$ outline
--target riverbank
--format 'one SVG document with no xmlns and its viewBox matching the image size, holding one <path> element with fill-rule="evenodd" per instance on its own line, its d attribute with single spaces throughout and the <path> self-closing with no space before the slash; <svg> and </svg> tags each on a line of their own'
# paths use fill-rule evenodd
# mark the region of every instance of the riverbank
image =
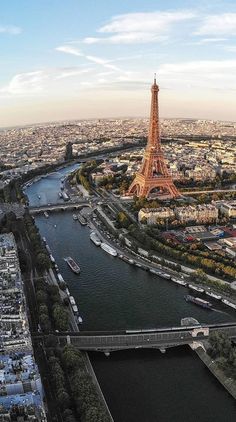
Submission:
<svg viewBox="0 0 236 422">
<path fill-rule="evenodd" d="M 109 409 L 106 401 L 98 381 L 92 366 L 89 356 L 87 352 L 81 352 L 87 372 L 89 373 L 94 384 L 98 395 L 107 415 L 108 415 L 110 422 L 114 422 L 114 420 Z M 69 315 L 70 323 L 72 331 L 78 332 L 80 331 L 72 308 L 70 304 L 69 305 Z M 50 269 L 48 273 L 48 279 L 50 279 L 52 284 L 57 286 L 59 288 L 58 280 L 59 282 L 58 276 L 54 273 L 52 269 Z M 64 295 L 67 297 L 64 292 L 59 289 L 60 294 L 63 299 Z"/>
<path fill-rule="evenodd" d="M 199 347 L 196 349 L 194 349 L 196 353 L 201 360 L 210 371 L 218 380 L 221 384 L 236 401 L 236 382 L 231 378 L 227 377 L 224 373 L 219 367 L 217 363 L 211 358 L 203 348 L 204 347 Z"/>
<path fill-rule="evenodd" d="M 225 294 L 222 290 L 216 288 L 212 282 L 213 281 L 217 281 L 223 284 L 228 285 L 228 283 L 217 279 L 209 275 L 209 283 L 205 282 L 206 283 L 200 282 L 196 283 L 189 278 L 194 271 L 187 267 L 181 267 L 182 273 L 173 269 L 173 266 L 178 264 L 172 261 L 165 260 L 165 264 L 170 264 L 171 268 L 167 266 L 162 265 L 163 257 L 154 256 L 159 263 L 153 261 L 149 258 L 145 257 L 139 253 L 135 252 L 131 247 L 125 247 L 122 251 L 119 245 L 103 234 L 97 224 L 95 224 L 94 221 L 89 223 L 89 227 L 96 232 L 103 242 L 107 243 L 111 247 L 116 249 L 118 253 L 118 257 L 122 259 L 126 258 L 125 262 L 131 265 L 137 265 L 142 266 L 139 268 L 147 269 L 155 275 L 155 270 L 157 276 L 161 277 L 163 273 L 169 275 L 169 277 L 166 276 L 162 277 L 168 281 L 172 281 L 176 284 L 176 278 L 185 283 L 184 287 L 188 287 L 189 285 L 194 286 L 196 291 L 203 289 L 200 293 L 205 293 L 208 297 L 212 294 L 217 296 L 220 294 L 221 298 L 219 299 L 227 306 L 231 307 L 232 309 L 236 309 L 236 299 L 232 299 L 229 295 Z M 148 251 L 142 251 L 146 252 L 148 256 Z"/>
</svg>

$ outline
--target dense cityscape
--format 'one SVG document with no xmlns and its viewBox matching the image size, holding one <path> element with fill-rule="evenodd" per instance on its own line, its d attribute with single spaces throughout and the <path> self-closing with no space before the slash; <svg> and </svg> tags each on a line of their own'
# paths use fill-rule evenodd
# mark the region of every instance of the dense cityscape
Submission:
<svg viewBox="0 0 236 422">
<path fill-rule="evenodd" d="M 191 1 L 188 10 L 180 9 L 170 0 L 156 8 L 155 1 L 149 0 L 146 12 L 138 3 L 136 13 L 130 0 L 124 5 L 102 3 L 92 14 L 89 6 L 69 0 L 70 10 L 64 5 L 41 7 L 23 2 L 22 11 L 13 16 L 22 26 L 0 24 L 0 40 L 5 37 L 0 97 L 3 101 L 0 142 L 0 422 L 196 422 L 234 422 L 236 412 L 236 123 L 231 112 L 235 102 L 234 96 L 235 62 L 227 57 L 235 48 L 236 8 L 230 4 L 228 13 L 223 0 L 206 14 Z M 6 19 L 20 6 L 13 0 L 15 7 L 5 5 Z M 24 58 L 24 71 L 18 68 L 19 57 Z M 9 62 L 17 73 L 13 76 L 8 73 Z M 45 34 L 39 34 L 36 23 L 44 28 Z M 36 71 L 40 59 L 45 66 Z M 104 51 L 111 59 L 100 58 Z M 158 73 L 150 73 L 151 68 L 157 69 Z"/>
</svg>

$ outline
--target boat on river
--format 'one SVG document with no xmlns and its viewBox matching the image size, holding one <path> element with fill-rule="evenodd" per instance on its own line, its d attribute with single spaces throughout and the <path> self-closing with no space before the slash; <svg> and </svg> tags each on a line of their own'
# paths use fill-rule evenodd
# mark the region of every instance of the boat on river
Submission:
<svg viewBox="0 0 236 422">
<path fill-rule="evenodd" d="M 87 222 L 85 218 L 82 214 L 78 213 L 78 214 L 77 218 L 78 216 L 78 221 L 79 221 L 81 225 L 86 225 L 87 223 Z"/>
<path fill-rule="evenodd" d="M 117 257 L 117 251 L 113 248 L 107 244 L 105 243 L 101 243 L 101 248 L 106 252 L 111 255 L 115 257 L 116 255 Z"/>
<path fill-rule="evenodd" d="M 49 218 L 49 215 L 47 211 L 45 211 L 44 214 L 45 217 L 48 218 Z"/>
<path fill-rule="evenodd" d="M 222 303 L 223 303 L 229 306 L 234 309 L 236 309 L 236 304 L 233 303 L 226 299 L 222 299 Z"/>
<path fill-rule="evenodd" d="M 205 290 L 203 288 L 190 284 L 188 284 L 188 287 L 191 289 L 201 293 L 204 293 Z"/>
<path fill-rule="evenodd" d="M 214 293 L 210 291 L 205 290 L 207 291 L 205 291 L 206 295 L 207 295 L 215 299 L 220 300 L 222 299 L 222 296 Z"/>
<path fill-rule="evenodd" d="M 122 255 L 119 257 L 124 261 L 132 265 L 134 264 L 134 260 L 130 258 L 126 257 L 128 256 Z"/>
<path fill-rule="evenodd" d="M 161 273 L 160 275 L 162 278 L 170 280 L 171 278 L 170 274 L 165 273 Z"/>
<path fill-rule="evenodd" d="M 101 241 L 97 234 L 93 231 L 92 231 L 90 235 L 90 239 L 96 246 L 100 246 L 101 245 Z"/>
<path fill-rule="evenodd" d="M 188 285 L 187 284 L 186 282 L 180 279 L 174 278 L 176 277 L 171 277 L 171 281 L 172 281 L 177 284 L 184 286 Z"/>
<path fill-rule="evenodd" d="M 75 214 L 73 214 L 73 218 L 75 221 L 78 220 L 78 216 Z"/>
<path fill-rule="evenodd" d="M 208 309 L 212 310 L 212 304 L 208 301 L 206 301 L 200 298 L 191 296 L 192 295 L 187 295 L 186 294 L 185 299 L 187 302 L 191 302 L 197 305 L 206 309 Z"/>
<path fill-rule="evenodd" d="M 65 261 L 73 272 L 77 274 L 81 273 L 80 272 L 80 268 L 78 264 L 70 257 L 65 257 L 64 259 Z"/>
</svg>

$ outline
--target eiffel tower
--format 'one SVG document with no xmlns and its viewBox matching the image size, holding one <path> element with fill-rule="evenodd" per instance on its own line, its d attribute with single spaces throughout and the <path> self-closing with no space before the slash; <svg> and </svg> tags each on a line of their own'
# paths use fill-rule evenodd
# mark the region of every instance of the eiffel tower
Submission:
<svg viewBox="0 0 236 422">
<path fill-rule="evenodd" d="M 136 174 L 135 178 L 129 188 L 127 195 L 135 195 L 139 197 L 167 199 L 168 198 L 175 198 L 181 196 L 174 184 L 166 164 L 163 152 L 161 147 L 159 118 L 158 101 L 158 95 L 159 87 L 156 82 L 156 74 L 154 77 L 154 82 L 151 88 L 152 97 L 151 102 L 151 108 L 149 128 L 148 140 L 140 170 Z"/>
</svg>

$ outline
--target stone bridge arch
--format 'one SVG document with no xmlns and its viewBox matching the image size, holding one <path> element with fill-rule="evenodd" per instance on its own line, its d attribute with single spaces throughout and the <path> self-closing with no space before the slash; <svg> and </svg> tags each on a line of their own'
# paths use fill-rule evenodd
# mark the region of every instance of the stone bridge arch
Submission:
<svg viewBox="0 0 236 422">
<path fill-rule="evenodd" d="M 194 337 L 203 336 L 201 335 L 208 337 L 209 335 L 209 328 L 207 327 L 198 327 L 200 328 L 195 328 L 193 329 L 191 335 L 192 333 L 192 337 Z"/>
</svg>

